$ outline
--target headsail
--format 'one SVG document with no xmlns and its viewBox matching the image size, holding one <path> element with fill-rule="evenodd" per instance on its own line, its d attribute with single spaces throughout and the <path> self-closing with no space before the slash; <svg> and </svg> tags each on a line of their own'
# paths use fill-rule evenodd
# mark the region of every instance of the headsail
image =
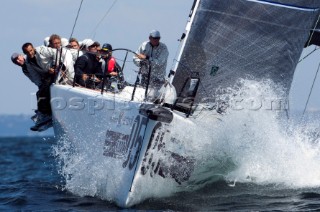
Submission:
<svg viewBox="0 0 320 212">
<path fill-rule="evenodd" d="M 182 89 L 187 78 L 195 73 L 199 77 L 201 82 L 199 86 L 195 102 L 201 102 L 204 98 L 213 97 L 222 89 L 234 85 L 239 78 L 270 79 L 274 82 L 283 86 L 283 87 L 288 94 L 292 82 L 294 71 L 304 46 L 309 36 L 309 32 L 318 18 L 320 2 L 319 0 L 277 0 L 271 1 L 249 0 L 199 0 L 196 8 L 191 27 L 182 50 L 176 70 L 176 74 L 173 83 L 178 92 Z"/>
</svg>

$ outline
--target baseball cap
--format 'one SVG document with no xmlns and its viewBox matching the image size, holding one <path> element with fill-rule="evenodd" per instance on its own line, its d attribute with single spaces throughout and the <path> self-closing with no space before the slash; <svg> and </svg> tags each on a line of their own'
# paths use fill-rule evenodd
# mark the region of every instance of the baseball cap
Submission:
<svg viewBox="0 0 320 212">
<path fill-rule="evenodd" d="M 14 53 L 11 55 L 11 59 L 13 63 L 17 64 L 17 61 L 16 60 L 20 54 L 18 53 Z"/>
<path fill-rule="evenodd" d="M 106 51 L 112 51 L 112 46 L 108 43 L 104 43 L 101 49 L 101 50 Z"/>
<path fill-rule="evenodd" d="M 161 36 L 160 37 L 160 32 L 156 30 L 152 30 L 150 33 L 150 36 L 154 38 L 160 38 Z"/>
</svg>

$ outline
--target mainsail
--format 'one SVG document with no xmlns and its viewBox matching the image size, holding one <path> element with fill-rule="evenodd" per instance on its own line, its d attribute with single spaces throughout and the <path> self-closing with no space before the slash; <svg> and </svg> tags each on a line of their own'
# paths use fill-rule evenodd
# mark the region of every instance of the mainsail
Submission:
<svg viewBox="0 0 320 212">
<path fill-rule="evenodd" d="M 308 39 L 310 31 L 317 21 L 319 14 L 320 0 L 278 0 L 270 1 L 248 0 L 199 0 L 193 10 L 193 14 L 192 23 L 190 29 L 187 33 L 186 39 L 178 63 L 173 83 L 179 93 L 186 84 L 187 79 L 192 76 L 197 76 L 200 80 L 195 102 L 197 103 L 213 97 L 225 88 L 234 86 L 239 78 L 260 80 L 263 79 L 270 79 L 275 83 L 282 86 L 288 95 L 295 69 L 302 51 Z"/>
</svg>

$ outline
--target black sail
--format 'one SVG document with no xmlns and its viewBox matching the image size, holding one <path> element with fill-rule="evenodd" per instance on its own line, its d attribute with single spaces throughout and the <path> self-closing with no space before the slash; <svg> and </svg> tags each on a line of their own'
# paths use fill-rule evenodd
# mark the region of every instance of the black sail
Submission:
<svg viewBox="0 0 320 212">
<path fill-rule="evenodd" d="M 296 66 L 302 51 L 308 39 L 310 30 L 314 25 L 318 18 L 319 12 L 320 0 L 278 0 L 270 1 L 248 0 L 199 0 L 199 6 L 194 10 L 195 15 L 177 66 L 173 84 L 179 94 L 189 76 L 196 75 L 200 78 L 200 83 L 196 97 L 195 103 L 201 102 L 205 98 L 212 97 L 225 88 L 232 87 L 240 78 L 261 80 L 262 79 L 270 79 L 275 83 L 281 85 L 288 95 Z"/>
</svg>

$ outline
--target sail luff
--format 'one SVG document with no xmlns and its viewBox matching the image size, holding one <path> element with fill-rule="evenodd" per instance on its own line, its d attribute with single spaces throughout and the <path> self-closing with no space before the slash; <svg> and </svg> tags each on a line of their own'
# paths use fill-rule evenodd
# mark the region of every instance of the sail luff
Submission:
<svg viewBox="0 0 320 212">
<path fill-rule="evenodd" d="M 179 66 L 179 61 L 182 55 L 183 51 L 185 47 L 186 41 L 188 40 L 190 29 L 191 29 L 193 20 L 194 20 L 195 14 L 199 5 L 200 0 L 194 0 L 194 2 L 189 15 L 189 19 L 186 25 L 185 30 L 185 36 L 183 40 L 182 41 L 182 45 L 181 45 L 179 54 L 177 58 L 177 62 L 175 64 L 174 70 L 177 70 L 178 64 Z"/>
</svg>

